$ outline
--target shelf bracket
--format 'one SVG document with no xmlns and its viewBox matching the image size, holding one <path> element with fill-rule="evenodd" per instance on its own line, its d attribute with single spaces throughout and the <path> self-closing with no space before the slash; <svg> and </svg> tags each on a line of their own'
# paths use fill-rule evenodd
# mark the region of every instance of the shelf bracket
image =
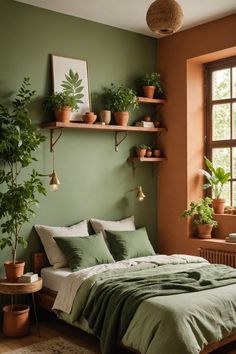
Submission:
<svg viewBox="0 0 236 354">
<path fill-rule="evenodd" d="M 138 163 L 133 161 L 131 162 L 132 166 L 132 174 L 134 178 L 135 176 L 137 167 L 142 163 Z"/>
<path fill-rule="evenodd" d="M 125 140 L 128 135 L 127 131 L 121 131 L 123 132 L 117 131 L 115 131 L 115 150 L 117 153 L 119 145 Z M 124 133 L 124 135 L 120 140 L 119 138 L 119 133 Z"/>
<path fill-rule="evenodd" d="M 50 152 L 53 152 L 54 148 L 54 147 L 60 138 L 62 134 L 62 128 L 57 128 L 61 130 L 60 131 L 57 137 L 55 139 L 54 136 L 54 130 L 56 129 L 50 129 Z"/>
</svg>

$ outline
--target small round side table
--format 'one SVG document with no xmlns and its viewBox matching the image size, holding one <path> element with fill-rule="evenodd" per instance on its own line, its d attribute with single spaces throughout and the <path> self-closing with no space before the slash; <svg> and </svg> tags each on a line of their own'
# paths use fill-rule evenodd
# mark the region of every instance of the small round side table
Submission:
<svg viewBox="0 0 236 354">
<path fill-rule="evenodd" d="M 34 293 L 42 289 L 42 278 L 39 277 L 37 281 L 30 283 L 24 283 L 20 282 L 12 283 L 8 281 L 5 279 L 0 279 L 0 293 L 3 294 L 10 295 L 11 297 L 11 305 L 13 305 L 14 301 L 14 297 L 15 295 L 26 294 L 31 294 L 32 296 L 33 309 L 34 313 L 37 331 L 40 337 L 40 335 L 36 306 L 35 302 Z"/>
</svg>

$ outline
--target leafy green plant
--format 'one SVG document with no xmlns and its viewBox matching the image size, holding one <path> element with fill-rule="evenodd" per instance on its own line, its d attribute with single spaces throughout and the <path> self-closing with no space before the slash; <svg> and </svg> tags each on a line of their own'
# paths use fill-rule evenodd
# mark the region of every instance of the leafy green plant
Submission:
<svg viewBox="0 0 236 354">
<path fill-rule="evenodd" d="M 33 207 L 39 203 L 36 197 L 36 193 L 46 195 L 46 191 L 39 177 L 40 175 L 34 168 L 30 174 L 28 179 L 22 180 L 26 173 L 22 171 L 37 159 L 33 155 L 33 153 L 45 139 L 45 138 L 33 124 L 30 118 L 28 107 L 36 91 L 30 90 L 30 82 L 29 78 L 25 78 L 19 91 L 16 97 L 11 103 L 11 107 L 0 104 L 0 183 L 2 187 L 0 194 L 0 218 L 3 222 L 0 225 L 2 233 L 0 240 L 0 249 L 10 246 L 12 253 L 12 260 L 14 264 L 16 260 L 16 253 L 18 245 L 27 246 L 27 242 L 21 234 L 21 229 L 24 223 L 28 222 L 35 213 Z"/>
<path fill-rule="evenodd" d="M 145 144 L 140 144 L 135 147 L 138 149 L 150 149 L 151 151 L 151 147 Z"/>
<path fill-rule="evenodd" d="M 66 80 L 62 81 L 61 85 L 63 89 L 63 92 L 67 94 L 67 95 L 75 98 L 76 102 L 77 103 L 75 108 L 77 109 L 79 108 L 78 103 L 82 103 L 84 102 L 80 99 L 84 97 L 84 95 L 82 92 L 84 88 L 81 84 L 82 84 L 82 79 L 79 78 L 79 74 L 76 72 L 75 74 L 70 68 L 68 76 L 66 73 L 65 76 Z"/>
<path fill-rule="evenodd" d="M 204 157 L 206 165 L 208 169 L 211 173 L 205 170 L 201 169 L 200 170 L 207 180 L 207 183 L 203 184 L 203 189 L 213 188 L 212 189 L 212 191 L 215 197 L 216 198 L 220 198 L 223 190 L 224 185 L 228 182 L 231 175 L 230 172 L 226 172 L 222 167 L 214 168 L 214 167 L 211 161 L 205 157 Z"/>
<path fill-rule="evenodd" d="M 197 202 L 191 202 L 190 204 L 190 208 L 184 211 L 181 215 L 181 217 L 185 217 L 194 216 L 195 218 L 193 222 L 193 223 L 197 225 L 202 224 L 209 224 L 214 226 L 212 227 L 217 227 L 218 224 L 217 221 L 213 220 L 213 208 L 211 207 L 212 199 L 208 197 L 206 197 Z"/>
<path fill-rule="evenodd" d="M 70 96 L 68 93 L 62 92 L 58 92 L 54 93 L 46 99 L 45 103 L 45 107 L 47 110 L 56 109 L 60 110 L 61 109 L 64 107 L 70 107 L 72 110 L 77 109 L 78 105 L 77 104 L 76 98 L 74 96 Z"/>
<path fill-rule="evenodd" d="M 116 86 L 112 83 L 110 88 L 104 88 L 104 95 L 108 102 L 111 111 L 116 112 L 123 112 L 133 110 L 137 108 L 138 107 L 138 103 L 136 94 L 133 89 L 122 86 L 124 85 Z"/>
<path fill-rule="evenodd" d="M 163 93 L 163 91 L 160 80 L 160 74 L 155 73 L 157 72 L 153 72 L 149 74 L 147 73 L 141 77 L 138 81 L 140 86 L 155 86 L 156 88 L 157 93 Z"/>
</svg>

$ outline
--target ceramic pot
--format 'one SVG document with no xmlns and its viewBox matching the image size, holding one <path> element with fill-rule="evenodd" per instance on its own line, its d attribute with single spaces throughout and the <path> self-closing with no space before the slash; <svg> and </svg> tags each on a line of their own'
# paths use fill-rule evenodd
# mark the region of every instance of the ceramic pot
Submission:
<svg viewBox="0 0 236 354">
<path fill-rule="evenodd" d="M 152 99 L 154 96 L 155 90 L 155 86 L 143 86 L 143 90 L 144 94 L 145 97 L 150 98 Z"/>
<path fill-rule="evenodd" d="M 20 337 L 28 334 L 30 325 L 29 316 L 29 312 L 30 308 L 26 305 L 15 304 L 13 305 L 8 305 L 4 307 L 3 308 L 3 334 L 7 337 Z"/>
<path fill-rule="evenodd" d="M 7 280 L 10 282 L 16 282 L 19 277 L 24 274 L 25 261 L 16 261 L 16 263 L 15 264 L 10 261 L 5 261 L 7 262 L 4 262 L 5 271 Z"/>
<path fill-rule="evenodd" d="M 198 237 L 203 239 L 207 239 L 211 238 L 211 234 L 213 227 L 213 225 L 209 224 L 199 224 L 198 226 L 197 224 L 198 232 Z"/>
<path fill-rule="evenodd" d="M 82 116 L 84 122 L 88 124 L 92 124 L 96 121 L 97 117 L 97 115 L 96 115 L 92 112 L 86 112 L 84 116 L 83 114 L 83 118 Z"/>
<path fill-rule="evenodd" d="M 149 150 L 149 148 L 146 152 L 145 156 L 147 157 L 151 157 L 152 155 L 152 150 Z"/>
<path fill-rule="evenodd" d="M 213 199 L 212 206 L 214 210 L 214 213 L 217 214 L 224 214 L 224 212 L 225 204 L 226 200 L 222 198 L 215 198 L 217 199 Z"/>
<path fill-rule="evenodd" d="M 153 149 L 152 153 L 153 151 L 153 156 L 156 157 L 160 157 L 161 154 L 160 149 Z"/>
<path fill-rule="evenodd" d="M 147 150 L 148 149 L 143 149 L 137 148 L 136 151 L 137 157 L 145 157 Z"/>
<path fill-rule="evenodd" d="M 126 126 L 128 125 L 129 116 L 129 112 L 114 112 L 114 114 L 115 120 L 117 125 Z"/>
<path fill-rule="evenodd" d="M 103 110 L 99 113 L 100 121 L 105 123 L 105 125 L 109 125 L 111 120 L 111 111 L 107 110 Z"/>
<path fill-rule="evenodd" d="M 61 122 L 67 123 L 70 122 L 71 113 L 72 111 L 71 107 L 65 106 L 60 109 L 56 109 L 54 110 L 56 118 L 56 121 Z"/>
</svg>

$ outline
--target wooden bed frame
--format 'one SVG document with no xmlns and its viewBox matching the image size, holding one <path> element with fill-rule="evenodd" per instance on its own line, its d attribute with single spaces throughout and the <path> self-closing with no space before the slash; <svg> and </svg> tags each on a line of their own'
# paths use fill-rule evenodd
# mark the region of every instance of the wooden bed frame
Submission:
<svg viewBox="0 0 236 354">
<path fill-rule="evenodd" d="M 48 311 L 52 312 L 52 308 L 57 292 L 51 290 L 47 288 L 43 287 L 40 291 L 35 294 L 36 305 Z M 50 266 L 47 257 L 45 253 L 34 253 L 32 259 L 32 269 L 34 273 L 40 274 L 42 268 L 45 267 Z M 221 348 L 226 345 L 235 341 L 236 341 L 236 333 L 234 333 L 226 337 L 219 341 L 210 344 L 206 346 L 204 350 L 203 350 L 198 354 L 208 354 L 212 352 L 214 350 Z M 133 350 L 129 348 L 125 348 L 127 349 L 134 353 L 134 350 Z M 135 352 L 135 353 L 140 354 L 139 352 Z"/>
</svg>

